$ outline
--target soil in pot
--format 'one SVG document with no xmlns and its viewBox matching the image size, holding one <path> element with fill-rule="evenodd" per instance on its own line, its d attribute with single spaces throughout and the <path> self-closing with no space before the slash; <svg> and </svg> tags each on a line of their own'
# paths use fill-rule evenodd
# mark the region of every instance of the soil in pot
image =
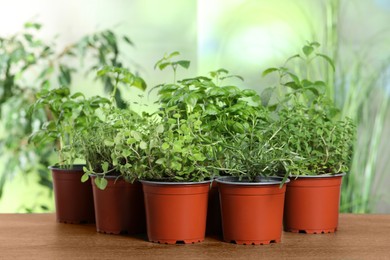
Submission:
<svg viewBox="0 0 390 260">
<path fill-rule="evenodd" d="M 336 231 L 338 226 L 340 191 L 342 175 L 331 176 L 331 175 L 321 176 L 291 177 L 291 182 L 287 185 L 285 206 L 284 215 L 284 230 L 290 232 L 316 234 L 319 233 L 332 233 Z"/>
<path fill-rule="evenodd" d="M 103 190 L 99 189 L 94 182 L 95 176 L 92 176 L 92 181 L 96 218 L 96 228 L 98 232 L 109 234 L 138 234 L 146 232 L 145 213 L 142 189 L 142 185 L 137 181 L 132 184 L 127 182 L 121 178 L 110 176 L 106 176 L 108 183 L 107 187 Z"/>
<path fill-rule="evenodd" d="M 154 242 L 168 244 L 174 244 L 179 243 L 183 244 L 195 243 L 203 241 L 205 236 L 206 220 L 208 196 L 210 186 L 210 182 L 186 183 L 165 182 L 145 181 L 141 181 L 143 185 L 147 223 L 147 232 L 149 241 Z"/>
<path fill-rule="evenodd" d="M 281 241 L 283 210 L 286 185 L 280 186 L 281 178 L 271 177 L 273 178 L 260 178 L 262 182 L 258 183 L 244 182 L 239 182 L 237 178 L 233 177 L 222 177 L 217 180 L 220 193 L 222 219 L 223 235 L 224 241 L 243 245 L 255 245 L 276 243 Z"/>
<path fill-rule="evenodd" d="M 81 181 L 81 177 L 84 173 L 82 169 L 83 165 L 75 165 L 70 169 L 65 169 L 54 166 L 48 168 L 52 171 L 53 182 L 53 186 L 55 198 L 56 216 L 57 221 L 63 223 L 80 224 L 95 223 L 95 217 L 92 188 L 90 181 L 83 183 Z"/>
</svg>

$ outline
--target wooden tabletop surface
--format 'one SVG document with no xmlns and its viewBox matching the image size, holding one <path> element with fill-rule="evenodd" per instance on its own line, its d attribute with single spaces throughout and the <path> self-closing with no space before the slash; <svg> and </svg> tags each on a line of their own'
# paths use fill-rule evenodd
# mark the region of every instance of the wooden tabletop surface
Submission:
<svg viewBox="0 0 390 260">
<path fill-rule="evenodd" d="M 321 234 L 311 235 L 307 234 L 283 233 L 281 243 L 266 245 L 250 246 L 238 245 L 222 242 L 216 237 L 207 237 L 203 243 L 184 245 L 165 245 L 148 242 L 145 236 L 129 236 L 109 235 L 97 233 L 93 225 L 76 225 L 55 223 L 55 214 L 0 214 L 0 259 L 390 259 L 390 215 L 364 215 L 340 214 L 339 229 L 335 234 Z"/>
</svg>

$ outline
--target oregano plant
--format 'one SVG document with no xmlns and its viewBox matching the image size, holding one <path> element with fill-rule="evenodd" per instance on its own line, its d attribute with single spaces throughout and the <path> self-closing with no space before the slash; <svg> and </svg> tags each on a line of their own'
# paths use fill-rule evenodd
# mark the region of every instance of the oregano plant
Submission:
<svg viewBox="0 0 390 260">
<path fill-rule="evenodd" d="M 264 76 L 273 73 L 278 73 L 279 79 L 277 89 L 266 90 L 267 95 L 276 94 L 277 103 L 268 106 L 276 108 L 275 114 L 281 128 L 276 140 L 292 155 L 292 159 L 284 163 L 290 175 L 310 175 L 333 174 L 348 172 L 351 160 L 356 132 L 355 126 L 350 118 L 340 118 L 339 110 L 334 104 L 331 97 L 327 95 L 327 83 L 320 79 L 312 79 L 314 62 L 319 59 L 323 60 L 335 71 L 334 62 L 326 55 L 318 52 L 320 44 L 316 42 L 309 42 L 301 48 L 303 55 L 297 54 L 288 58 L 283 66 L 266 69 L 263 73 Z M 300 60 L 303 64 L 300 74 L 287 66 L 292 60 Z"/>
</svg>

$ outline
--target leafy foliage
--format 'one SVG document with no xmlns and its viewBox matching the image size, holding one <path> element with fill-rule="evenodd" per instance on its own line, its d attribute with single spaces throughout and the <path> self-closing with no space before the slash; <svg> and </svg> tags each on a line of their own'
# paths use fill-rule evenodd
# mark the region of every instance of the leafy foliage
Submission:
<svg viewBox="0 0 390 260">
<path fill-rule="evenodd" d="M 42 90 L 48 91 L 54 86 L 71 87 L 73 83 L 73 77 L 77 73 L 95 74 L 97 69 L 106 65 L 118 67 L 125 67 L 122 49 L 118 45 L 125 47 L 134 45 L 127 36 L 119 36 L 110 30 L 101 31 L 85 36 L 77 42 L 69 44 L 63 50 L 58 50 L 55 40 L 44 40 L 38 37 L 43 25 L 36 23 L 28 22 L 21 31 L 13 35 L 5 37 L 0 37 L 0 138 L 0 148 L 3 152 L 2 157 L 7 164 L 3 167 L 7 171 L 2 173 L 0 179 L 0 196 L 4 185 L 9 175 L 21 174 L 38 173 L 42 185 L 52 189 L 50 177 L 46 169 L 47 165 L 53 164 L 52 153 L 52 146 L 44 142 L 34 147 L 27 145 L 29 135 L 40 128 L 43 123 L 52 119 L 52 115 L 48 109 L 35 110 L 32 117 L 28 116 L 30 106 L 36 102 L 36 94 Z M 115 84 L 112 78 L 105 76 L 96 78 L 103 84 L 106 91 L 111 92 Z M 126 107 L 126 103 L 122 99 L 119 89 L 115 95 L 116 103 L 121 107 Z M 52 127 L 54 123 L 46 123 L 45 127 Z M 122 41 L 126 45 L 120 45 Z"/>
<path fill-rule="evenodd" d="M 79 92 L 71 95 L 69 88 L 64 87 L 50 90 L 43 90 L 37 94 L 38 99 L 35 104 L 31 107 L 31 113 L 38 109 L 45 109 L 50 116 L 50 120 L 46 122 L 42 125 L 41 129 L 33 133 L 29 140 L 35 144 L 53 143 L 57 142 L 57 151 L 59 156 L 59 160 L 58 164 L 62 167 L 71 167 L 76 159 L 80 157 L 80 146 L 77 142 L 77 135 L 87 130 L 94 121 L 99 120 L 95 112 L 106 104 L 111 102 L 107 99 L 98 96 L 86 99 L 83 94 Z"/>
<path fill-rule="evenodd" d="M 305 69 L 306 75 L 302 77 L 285 66 L 277 68 L 270 68 L 264 71 L 263 76 L 275 72 L 279 72 L 279 88 L 282 88 L 278 103 L 273 105 L 277 108 L 277 115 L 281 131 L 277 137 L 280 144 L 293 155 L 292 160 L 286 161 L 286 167 L 289 174 L 296 175 L 306 175 L 335 174 L 349 171 L 355 137 L 355 126 L 351 119 L 348 118 L 340 119 L 339 111 L 334 105 L 326 94 L 327 85 L 324 81 L 318 80 L 313 80 L 309 79 L 311 62 L 316 58 L 324 59 L 334 70 L 334 63 L 329 57 L 323 54 L 314 52 L 320 45 L 316 42 L 306 44 L 302 49 L 304 56 L 297 54 L 287 59 L 286 64 L 293 59 L 299 58 L 305 62 L 306 67 Z"/>
<path fill-rule="evenodd" d="M 90 123 L 87 128 L 77 129 L 78 134 L 78 141 L 82 147 L 80 153 L 84 156 L 87 166 L 83 168 L 85 173 L 81 181 L 87 181 L 89 174 L 94 174 L 98 177 L 95 180 L 95 184 L 101 189 L 105 189 L 107 184 L 106 175 L 122 176 L 131 182 L 135 180 L 126 176 L 131 169 L 131 164 L 127 164 L 126 157 L 130 151 L 127 145 L 120 148 L 125 150 L 124 156 L 116 153 L 119 144 L 124 139 L 123 130 L 130 131 L 131 133 L 143 127 L 144 122 L 141 116 L 129 108 L 121 109 L 114 106 L 116 100 L 115 98 L 119 85 L 127 87 L 135 87 L 145 91 L 147 86 L 144 80 L 140 77 L 135 75 L 128 70 L 124 68 L 106 66 L 97 71 L 98 77 L 109 77 L 113 79 L 115 83 L 111 95 L 111 100 L 100 110 L 99 117 L 95 114 L 90 118 L 94 119 Z"/>
</svg>

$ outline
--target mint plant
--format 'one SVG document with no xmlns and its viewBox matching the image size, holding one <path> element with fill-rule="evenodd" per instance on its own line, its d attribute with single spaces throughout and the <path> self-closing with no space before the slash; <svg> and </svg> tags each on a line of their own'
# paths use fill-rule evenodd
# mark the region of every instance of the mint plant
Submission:
<svg viewBox="0 0 390 260">
<path fill-rule="evenodd" d="M 95 112 L 103 106 L 110 103 L 108 99 L 96 96 L 88 99 L 80 92 L 71 95 L 69 88 L 64 87 L 51 90 L 43 90 L 38 93 L 36 103 L 30 108 L 30 113 L 42 108 L 50 114 L 50 120 L 43 124 L 40 130 L 33 133 L 30 137 L 29 141 L 35 144 L 52 143 L 56 143 L 58 155 L 58 163 L 60 167 L 66 168 L 71 167 L 76 159 L 81 159 L 79 143 L 77 143 L 77 135 L 89 128 L 93 121 L 99 120 Z"/>
</svg>

